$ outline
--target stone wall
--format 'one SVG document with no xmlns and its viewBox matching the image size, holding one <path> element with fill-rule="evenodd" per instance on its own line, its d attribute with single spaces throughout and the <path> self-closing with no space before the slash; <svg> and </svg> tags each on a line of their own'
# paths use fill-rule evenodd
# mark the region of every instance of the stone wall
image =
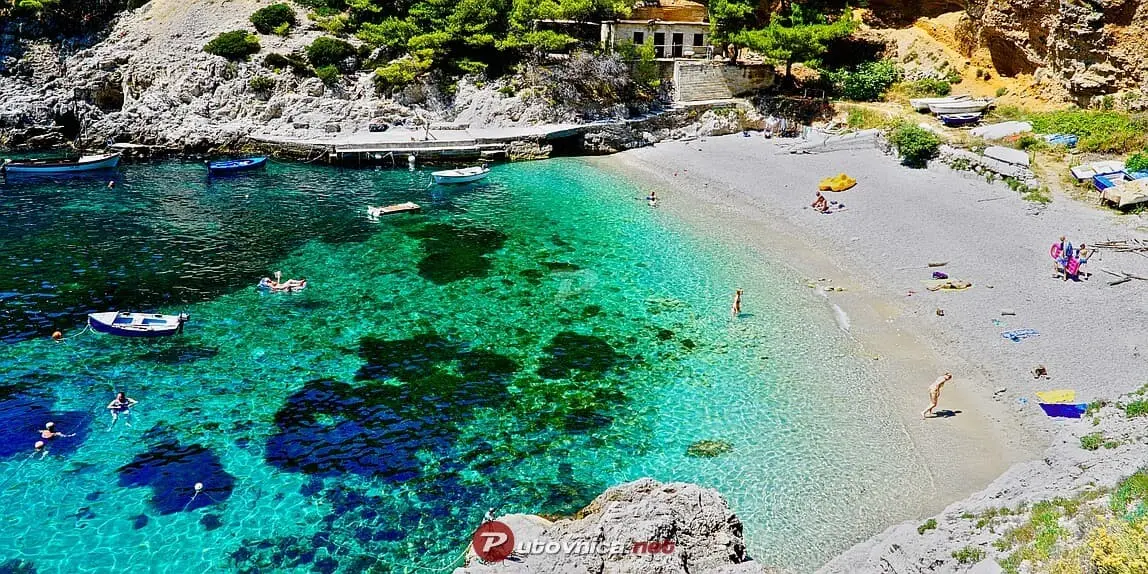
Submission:
<svg viewBox="0 0 1148 574">
<path fill-rule="evenodd" d="M 773 67 L 766 65 L 735 65 L 722 62 L 697 62 L 679 61 L 674 64 L 673 83 L 675 91 L 675 101 L 682 102 L 727 99 L 768 87 L 773 83 L 775 75 Z"/>
</svg>

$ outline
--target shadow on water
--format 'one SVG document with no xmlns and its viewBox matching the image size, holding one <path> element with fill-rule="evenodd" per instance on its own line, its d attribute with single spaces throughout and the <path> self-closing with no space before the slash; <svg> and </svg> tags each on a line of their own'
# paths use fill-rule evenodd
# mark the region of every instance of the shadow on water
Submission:
<svg viewBox="0 0 1148 574">
<path fill-rule="evenodd" d="M 46 440 L 48 454 L 54 456 L 68 456 L 77 450 L 89 435 L 92 416 L 89 412 L 54 410 L 55 397 L 44 386 L 63 382 L 62 377 L 38 376 L 28 375 L 11 384 L 0 386 L 0 459 L 32 454 L 37 441 Z M 69 436 L 41 440 L 40 431 L 49 421 L 54 423 L 57 431 Z"/>
<path fill-rule="evenodd" d="M 184 445 L 169 436 L 159 426 L 148 431 L 147 435 L 161 437 L 146 452 L 136 455 L 132 462 L 117 469 L 120 487 L 151 487 L 152 493 L 149 503 L 162 515 L 194 510 L 222 502 L 229 498 L 235 483 L 235 478 L 225 471 L 219 457 L 212 451 L 198 444 Z M 200 482 L 203 488 L 198 492 L 194 486 Z"/>
</svg>

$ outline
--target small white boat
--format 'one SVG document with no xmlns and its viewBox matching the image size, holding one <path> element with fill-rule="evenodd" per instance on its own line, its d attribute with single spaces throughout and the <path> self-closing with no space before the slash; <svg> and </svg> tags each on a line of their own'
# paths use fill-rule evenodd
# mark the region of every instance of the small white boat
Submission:
<svg viewBox="0 0 1148 574">
<path fill-rule="evenodd" d="M 108 169 L 115 167 L 118 163 L 121 157 L 119 153 L 84 156 L 77 158 L 53 158 L 22 160 L 6 160 L 0 168 L 5 174 L 57 174 Z"/>
<path fill-rule="evenodd" d="M 929 112 L 931 104 L 937 104 L 952 103 L 970 100 L 972 96 L 966 95 L 956 95 L 956 96 L 924 98 L 910 99 L 910 104 L 917 112 Z"/>
<path fill-rule="evenodd" d="M 1018 165 L 1026 167 L 1030 166 L 1030 157 L 1026 151 L 1000 146 L 989 146 L 984 151 L 984 156 L 999 161 L 1013 165 Z"/>
<path fill-rule="evenodd" d="M 432 172 L 432 176 L 436 184 L 458 184 L 474 182 L 483 179 L 489 175 L 490 169 L 485 166 L 476 166 L 465 168 Z"/>
<path fill-rule="evenodd" d="M 108 334 L 130 337 L 152 337 L 167 336 L 182 332 L 184 323 L 190 318 L 185 312 L 178 315 L 165 315 L 159 314 L 111 311 L 111 312 L 92 313 L 88 315 L 88 324 L 95 331 Z"/>
<path fill-rule="evenodd" d="M 935 114 L 956 114 L 979 113 L 985 110 L 993 104 L 993 100 L 989 99 L 968 99 L 968 100 L 931 104 L 929 106 L 930 111 Z"/>
</svg>

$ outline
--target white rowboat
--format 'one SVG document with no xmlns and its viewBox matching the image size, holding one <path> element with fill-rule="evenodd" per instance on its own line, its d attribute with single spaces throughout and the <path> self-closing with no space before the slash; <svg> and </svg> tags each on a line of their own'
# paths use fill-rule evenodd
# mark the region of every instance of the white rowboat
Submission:
<svg viewBox="0 0 1148 574">
<path fill-rule="evenodd" d="M 993 104 L 993 100 L 989 99 L 970 99 L 960 101 L 934 104 L 930 104 L 929 109 L 935 114 L 954 114 L 979 113 L 985 110 Z"/>
<path fill-rule="evenodd" d="M 113 153 L 72 158 L 63 158 L 20 160 L 8 160 L 0 167 L 6 174 L 56 174 L 111 169 L 119 163 L 120 153 Z"/>
<path fill-rule="evenodd" d="M 483 179 L 489 175 L 490 169 L 484 166 L 476 166 L 465 168 L 432 172 L 432 176 L 436 184 L 458 184 L 474 182 Z"/>
<path fill-rule="evenodd" d="M 929 112 L 931 104 L 939 104 L 952 103 L 970 100 L 972 96 L 964 95 L 958 95 L 956 96 L 910 99 L 910 104 L 917 112 Z"/>
</svg>

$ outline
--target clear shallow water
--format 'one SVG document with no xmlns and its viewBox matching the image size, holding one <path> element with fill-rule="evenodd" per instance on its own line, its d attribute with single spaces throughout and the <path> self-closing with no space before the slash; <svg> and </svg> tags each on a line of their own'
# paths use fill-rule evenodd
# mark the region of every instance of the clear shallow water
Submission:
<svg viewBox="0 0 1148 574">
<path fill-rule="evenodd" d="M 570 159 L 498 167 L 485 184 L 453 189 L 429 188 L 427 172 L 348 170 L 276 164 L 264 174 L 207 183 L 197 162 L 125 166 L 113 191 L 101 180 L 0 184 L 0 319 L 0 373 L 0 560 L 27 560 L 42 571 L 128 569 L 177 572 L 207 570 L 416 571 L 414 567 L 449 569 L 488 506 L 503 512 L 570 513 L 611 485 L 643 476 L 700 483 L 722 490 L 744 522 L 753 555 L 765 563 L 806 572 L 898 512 L 895 502 L 926 490 L 927 476 L 913 461 L 907 436 L 884 423 L 880 382 L 869 375 L 823 301 L 748 254 L 727 252 L 641 202 L 632 186 Z M 56 345 L 46 336 L 57 327 L 74 336 L 85 312 L 115 307 L 192 313 L 186 334 L 157 342 L 127 340 L 87 333 Z M 252 288 L 258 278 L 278 269 L 311 284 L 302 294 L 264 295 Z M 115 389 L 141 400 L 131 424 L 111 426 L 105 407 Z M 46 458 L 29 457 L 38 427 L 48 419 L 75 437 L 54 441 Z M 412 200 L 424 205 L 424 213 L 367 221 L 364 207 Z M 703 438 L 729 441 L 735 450 L 712 460 L 684 456 L 689 444 Z M 735 286 L 747 287 L 746 317 L 731 322 L 728 307 Z"/>
</svg>

